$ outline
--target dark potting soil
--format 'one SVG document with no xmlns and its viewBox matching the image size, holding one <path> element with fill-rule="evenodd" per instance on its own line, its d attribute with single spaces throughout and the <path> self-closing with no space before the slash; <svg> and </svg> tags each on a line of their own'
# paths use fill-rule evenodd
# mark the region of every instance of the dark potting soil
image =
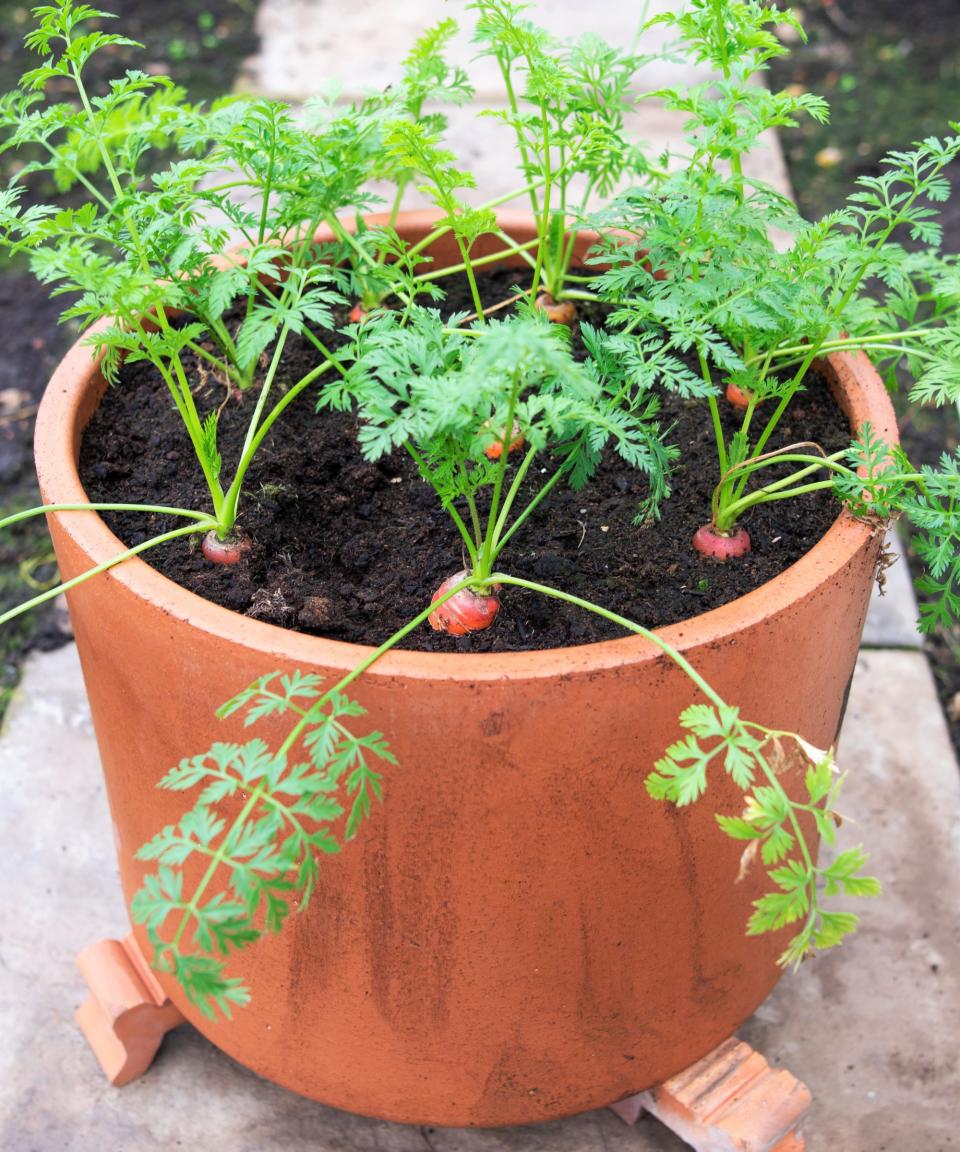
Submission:
<svg viewBox="0 0 960 1152">
<path fill-rule="evenodd" d="M 425 607 L 441 581 L 464 566 L 460 538 L 438 500 L 405 453 L 367 464 L 357 448 L 357 419 L 352 415 L 315 411 L 315 393 L 308 389 L 288 410 L 260 449 L 249 474 L 239 522 L 254 542 L 250 554 L 236 567 L 213 566 L 202 557 L 197 536 L 162 546 L 143 557 L 163 574 L 209 600 L 257 619 L 339 640 L 379 644 Z M 663 521 L 637 526 L 631 522 L 648 488 L 644 477 L 609 451 L 597 475 L 583 492 L 558 487 L 501 556 L 500 569 L 585 598 L 647 626 L 664 626 L 724 604 L 776 576 L 817 542 L 839 513 L 833 499 L 823 492 L 757 508 L 747 518 L 754 550 L 739 562 L 723 564 L 699 556 L 690 544 L 694 531 L 708 519 L 717 466 L 707 406 L 665 395 L 663 420 L 681 454 Z M 81 477 L 91 500 L 205 508 L 210 503 L 188 440 L 165 387 L 151 365 L 127 365 L 86 430 L 80 460 Z M 525 590 L 509 588 L 495 627 L 459 640 L 422 626 L 403 645 L 421 650 L 504 651 L 560 647 L 622 636 L 622 630 L 594 615 Z M 850 434 L 822 379 L 813 374 L 785 417 L 770 448 L 800 440 L 817 441 L 829 452 L 846 445 Z M 247 394 L 224 405 L 218 433 L 227 476 L 238 454 L 256 396 Z M 130 546 L 175 525 L 169 517 L 106 513 L 107 523 Z M 310 369 L 316 356 L 307 341 L 290 339 L 274 386 L 276 396 Z M 201 413 L 224 403 L 223 384 L 191 363 Z M 505 298 L 517 276 L 509 272 L 487 277 L 486 300 Z M 451 290 L 444 307 L 469 308 Z M 547 462 L 531 481 L 539 487 L 549 475 Z"/>
</svg>

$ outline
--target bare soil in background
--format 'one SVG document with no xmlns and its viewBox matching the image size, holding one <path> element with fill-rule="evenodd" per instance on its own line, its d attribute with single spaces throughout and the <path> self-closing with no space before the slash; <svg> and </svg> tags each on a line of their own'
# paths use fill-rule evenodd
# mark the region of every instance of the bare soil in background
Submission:
<svg viewBox="0 0 960 1152">
<path fill-rule="evenodd" d="M 117 30 L 150 46 L 148 51 L 106 49 L 91 60 L 86 73 L 95 92 L 130 66 L 163 72 L 187 88 L 193 99 L 210 99 L 230 90 L 244 60 L 257 50 L 254 30 L 255 0 L 167 0 L 160 6 L 153 0 L 106 0 L 102 7 L 118 15 Z M 47 291 L 35 283 L 23 260 L 13 261 L 0 252 L 0 312 L 5 352 L 0 364 L 0 518 L 39 503 L 32 458 L 33 419 L 39 399 L 54 366 L 77 334 L 73 328 L 56 323 L 65 302 L 49 300 Z M 57 578 L 44 521 L 35 518 L 0 534 L 0 612 L 16 604 Z M 48 607 L 17 618 L 0 629 L 0 718 L 18 679 L 22 659 L 31 648 L 52 648 L 70 638 L 69 622 L 64 611 Z M 29 4 L 0 0 L 0 92 L 12 89 L 22 73 L 38 61 L 22 44 L 30 24 Z M 0 157 L 0 179 L 5 184 L 23 158 L 8 153 Z M 51 190 L 37 185 L 37 197 L 51 195 Z"/>
<path fill-rule="evenodd" d="M 880 174 L 882 156 L 891 149 L 902 149 L 927 136 L 950 134 L 948 120 L 960 121 L 960 5 L 957 0 L 803 0 L 793 5 L 808 33 L 809 43 L 793 43 L 790 57 L 773 62 L 771 84 L 779 89 L 794 83 L 825 97 L 831 105 L 831 120 L 826 126 L 806 121 L 798 128 L 783 132 L 781 138 L 798 204 L 809 219 L 840 207 L 859 176 Z M 954 409 L 921 410 L 910 404 L 904 392 L 896 400 L 904 448 L 916 463 L 935 463 L 942 451 L 954 452 L 960 439 L 960 424 Z M 960 751 L 960 628 L 930 636 L 925 642 L 956 748 Z M 954 188 L 953 198 L 941 207 L 945 250 L 960 252 L 960 163 L 948 173 Z"/>
</svg>

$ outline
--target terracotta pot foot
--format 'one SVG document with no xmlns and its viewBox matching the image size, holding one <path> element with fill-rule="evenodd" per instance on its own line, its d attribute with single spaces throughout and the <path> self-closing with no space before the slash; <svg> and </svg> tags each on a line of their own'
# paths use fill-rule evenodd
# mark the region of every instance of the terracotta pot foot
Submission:
<svg viewBox="0 0 960 1152">
<path fill-rule="evenodd" d="M 657 1087 L 612 1104 L 610 1108 L 628 1124 L 633 1124 L 647 1110 L 697 1152 L 803 1152 L 806 1143 L 799 1128 L 812 1100 L 808 1088 L 785 1069 L 771 1069 L 765 1058 L 734 1036 L 693 1066 L 667 1080 Z"/>
<path fill-rule="evenodd" d="M 120 1087 L 141 1076 L 151 1064 L 166 1032 L 183 1022 L 185 1018 L 166 996 L 147 964 L 134 938 L 131 934 L 123 941 L 108 939 L 89 946 L 78 955 L 76 961 L 91 994 L 75 1013 L 79 1025 L 111 1084 Z"/>
</svg>

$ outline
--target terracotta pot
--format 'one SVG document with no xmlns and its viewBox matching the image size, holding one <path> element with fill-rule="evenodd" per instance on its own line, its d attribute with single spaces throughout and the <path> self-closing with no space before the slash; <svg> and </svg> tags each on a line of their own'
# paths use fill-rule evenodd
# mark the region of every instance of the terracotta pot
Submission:
<svg viewBox="0 0 960 1152">
<path fill-rule="evenodd" d="M 354 685 L 374 724 L 388 735 L 401 765 L 386 777 L 385 800 L 343 855 L 323 864 L 321 888 L 305 914 L 292 916 L 284 931 L 231 961 L 253 988 L 253 1003 L 230 1022 L 205 1022 L 167 977 L 161 981 L 190 1020 L 219 1047 L 263 1076 L 330 1105 L 399 1121 L 448 1125 L 496 1125 L 542 1120 L 604 1105 L 682 1070 L 732 1033 L 763 1001 L 781 975 L 775 963 L 784 938 L 748 939 L 743 932 L 752 901 L 763 888 L 759 869 L 736 885 L 740 848 L 717 830 L 713 812 L 739 812 L 741 797 L 727 779 L 713 779 L 708 801 L 683 810 L 647 798 L 643 778 L 678 731 L 677 716 L 696 696 L 686 678 L 644 640 L 630 638 L 562 650 L 498 655 L 391 653 Z M 358 663 L 368 648 L 291 633 L 224 610 L 176 586 L 137 558 L 75 589 L 69 600 L 107 781 L 124 890 L 128 901 L 142 881 L 134 850 L 180 813 L 185 799 L 154 787 L 169 766 L 220 739 L 244 739 L 243 728 L 213 720 L 214 708 L 265 671 L 300 668 L 335 678 Z M 663 631 L 749 719 L 799 732 L 819 746 L 835 739 L 855 659 L 879 548 L 877 534 L 843 513 L 816 547 L 781 576 L 735 602 Z M 75 467 L 82 432 L 106 387 L 86 347 L 70 350 L 49 385 L 37 423 L 37 461 L 43 496 L 48 503 L 85 500 Z M 827 368 L 853 427 L 868 418 L 879 436 L 896 439 L 894 418 L 884 387 L 864 356 L 834 356 Z M 50 517 L 61 572 L 68 579 L 122 548 L 96 514 L 79 512 Z M 412 213 L 401 226 L 410 239 L 427 234 L 430 217 Z M 530 238 L 529 223 L 506 215 L 503 223 L 519 240 Z"/>
</svg>

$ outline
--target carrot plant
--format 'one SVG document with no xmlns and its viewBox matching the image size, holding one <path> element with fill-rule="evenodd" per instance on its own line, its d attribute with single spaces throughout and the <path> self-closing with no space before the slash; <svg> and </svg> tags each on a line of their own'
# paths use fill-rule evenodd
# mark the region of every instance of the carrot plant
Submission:
<svg viewBox="0 0 960 1152">
<path fill-rule="evenodd" d="M 184 519 L 64 587 L 172 538 L 202 533 L 211 562 L 242 563 L 249 525 L 240 516 L 250 466 L 268 434 L 284 435 L 283 415 L 305 388 L 316 388 L 318 409 L 352 411 L 366 460 L 407 453 L 456 528 L 461 549 L 432 600 L 334 686 L 302 673 L 264 676 L 221 709 L 221 716 L 288 718 L 291 729 L 280 745 L 219 743 L 173 768 L 160 786 L 197 796 L 193 807 L 140 851 L 156 867 L 132 905 L 154 944 L 156 964 L 175 975 L 191 1000 L 210 1016 L 246 1002 L 250 991 L 228 972 L 229 958 L 309 902 L 322 857 L 356 834 L 394 760 L 385 735 L 357 730 L 362 707 L 346 693 L 381 656 L 423 625 L 455 636 L 495 626 L 502 596 L 519 587 L 580 608 L 645 638 L 685 672 L 703 698 L 679 717 L 683 734 L 646 777 L 650 796 L 682 806 L 701 798 L 713 773 L 726 772 L 744 793 L 742 812 L 718 815 L 719 824 L 770 877 L 747 931 L 794 929 L 783 964 L 841 942 L 857 919 L 828 905 L 832 895 L 875 895 L 859 846 L 819 865 L 810 828 L 832 845 L 841 780 L 831 752 L 749 721 L 655 632 L 590 601 L 510 573 L 510 549 L 560 485 L 586 486 L 606 455 L 615 454 L 646 477 L 640 520 L 667 515 L 678 452 L 660 418 L 664 391 L 701 406 L 717 441 L 717 478 L 709 521 L 697 536 L 707 564 L 746 551 L 751 507 L 828 487 L 858 516 L 879 524 L 906 512 L 918 527 L 933 598 L 923 626 L 957 615 L 957 460 L 918 469 L 863 427 L 850 449 L 829 455 L 810 443 L 769 452 L 768 441 L 819 355 L 864 349 L 892 380 L 903 365 L 914 374 L 916 398 L 942 404 L 960 397 L 960 284 L 956 257 L 941 255 L 933 205 L 948 193 L 942 171 L 960 152 L 960 137 L 931 140 L 890 156 L 882 176 L 862 180 L 845 210 L 809 225 L 782 195 L 747 175 L 744 159 L 766 131 L 828 112 L 818 97 L 769 91 L 755 81 L 782 48 L 771 27 L 793 16 L 748 0 L 692 0 L 685 11 L 654 19 L 677 32 L 676 49 L 714 72 L 701 85 L 656 94 L 688 118 L 683 152 L 652 160 L 625 133 L 637 75 L 649 56 L 612 49 L 594 37 L 561 43 L 508 0 L 474 0 L 474 45 L 502 76 L 500 120 L 515 143 L 516 186 L 506 195 L 474 204 L 475 180 L 448 145 L 442 105 L 464 103 L 474 92 L 467 74 L 444 58 L 457 26 L 447 19 L 423 35 L 405 58 L 400 82 L 351 105 L 319 97 L 298 115 L 275 101 L 234 97 L 200 108 L 166 80 L 131 71 L 102 93 L 88 92 L 82 71 L 92 52 L 131 44 L 98 28 L 106 15 L 70 0 L 39 7 L 29 42 L 45 59 L 2 104 L 9 147 L 30 146 L 34 157 L 0 199 L 0 242 L 29 255 L 38 277 L 69 298 L 65 318 L 80 324 L 112 383 L 124 362 L 149 361 L 168 390 L 207 486 L 207 508 L 79 504 Z M 218 448 L 218 413 L 224 403 L 245 404 L 250 418 L 239 458 L 225 463 Z M 436 206 L 435 227 L 414 243 L 398 234 L 398 211 L 413 188 Z M 44 171 L 83 204 L 66 208 L 27 202 L 25 180 Z M 485 300 L 481 270 L 510 257 L 517 287 L 506 303 Z M 535 237 L 521 244 L 500 227 L 495 209 L 513 200 L 530 206 Z M 281 386 L 284 351 L 292 334 L 313 347 L 314 363 L 299 379 Z M 220 407 L 199 405 L 188 367 L 196 360 L 217 384 Z M 453 276 L 468 284 L 473 311 L 451 315 L 439 307 Z M 720 420 L 725 391 L 744 407 L 739 428 L 727 441 Z M 584 266 L 573 261 L 580 228 L 599 234 Z M 386 212 L 372 221 L 372 180 L 387 181 Z M 603 328 L 576 319 L 587 304 L 607 307 Z M 458 258 L 438 267 L 432 245 L 451 238 Z M 804 776 L 799 799 L 783 784 L 787 771 Z M 771 228 L 793 237 L 787 248 L 772 242 Z M 920 251 L 900 243 L 906 228 Z"/>
<path fill-rule="evenodd" d="M 591 287 L 612 306 L 617 350 L 635 361 L 639 398 L 652 386 L 675 388 L 676 352 L 693 357 L 704 382 L 717 451 L 717 482 L 709 522 L 695 535 L 694 546 L 716 560 L 742 556 L 751 546 L 743 519 L 754 506 L 829 487 L 857 508 L 857 468 L 869 459 L 872 474 L 881 463 L 887 495 L 881 502 L 886 516 L 908 514 L 923 525 L 922 556 L 933 564 L 925 589 L 939 588 L 939 604 L 955 596 L 943 557 L 957 550 L 953 507 L 956 461 L 945 460 L 941 469 L 919 469 L 875 441 L 859 440 L 850 451 L 828 456 L 811 443 L 769 453 L 768 442 L 817 359 L 836 352 L 867 351 L 892 387 L 902 366 L 914 378 L 910 399 L 937 405 L 955 404 L 960 393 L 960 283 L 956 256 L 942 253 L 936 205 L 950 194 L 943 170 L 960 155 L 960 135 L 929 139 L 885 158 L 880 176 L 861 177 L 845 208 L 813 223 L 802 220 L 791 201 L 744 173 L 743 159 L 766 129 L 791 126 L 804 114 L 823 121 L 829 111 L 822 100 L 805 93 L 773 93 L 754 82 L 770 59 L 787 51 L 774 35 L 773 24 L 784 21 L 802 31 L 792 14 L 739 0 L 693 0 L 684 12 L 664 14 L 649 22 L 675 30 L 681 50 L 712 68 L 716 77 L 687 89 L 658 92 L 670 108 L 687 114 L 683 163 L 651 186 L 629 188 L 591 219 L 606 234 L 592 261 L 605 264 Z M 725 400 L 742 410 L 739 427 L 727 441 L 719 414 Z M 945 608 L 926 608 L 924 621 L 943 620 Z M 778 248 L 772 229 L 788 234 L 792 242 Z M 775 479 L 756 487 L 775 468 Z"/>
<path fill-rule="evenodd" d="M 371 461 L 398 447 L 410 454 L 456 524 L 471 572 L 485 585 L 505 547 L 559 482 L 567 479 L 578 489 L 589 481 L 607 446 L 649 477 L 651 514 L 665 496 L 669 464 L 677 453 L 666 444 L 655 418 L 659 407 L 652 397 L 646 406 L 628 412 L 618 401 L 620 379 L 615 371 L 604 372 L 594 359 L 582 364 L 575 361 L 568 335 L 530 310 L 506 320 L 491 320 L 468 329 L 448 326 L 437 311 L 417 306 L 402 323 L 393 312 L 371 320 L 363 330 L 354 371 L 322 395 L 321 402 L 354 404 L 361 421 L 359 440 L 365 457 Z M 555 464 L 548 478 L 532 492 L 524 485 L 536 460 L 548 450 Z M 515 428 L 522 429 L 522 443 L 517 443 Z"/>
<path fill-rule="evenodd" d="M 207 509 L 175 509 L 145 504 L 143 512 L 186 519 L 187 526 L 158 534 L 144 548 L 178 535 L 204 532 L 212 544 L 210 558 L 232 561 L 234 553 L 214 546 L 234 532 L 243 482 L 256 449 L 292 396 L 336 364 L 314 331 L 332 328 L 332 308 L 342 301 L 345 277 L 334 262 L 316 260 L 311 233 L 285 249 L 278 243 L 294 225 L 339 210 L 354 191 L 311 180 L 321 151 L 314 137 L 295 126 L 286 108 L 265 101 L 226 101 L 208 111 L 191 107 L 167 79 L 130 70 L 101 95 L 88 91 L 83 70 L 93 54 L 106 48 L 135 46 L 125 38 L 90 27 L 109 15 L 68 0 L 35 9 L 36 25 L 26 44 L 45 58 L 2 103 L 7 147 L 30 147 L 34 156 L 0 197 L 0 242 L 12 251 L 26 251 L 38 278 L 70 301 L 62 316 L 83 328 L 108 380 L 115 382 L 122 361 L 149 360 L 166 384 L 206 483 L 211 503 Z M 270 354 L 251 416 L 243 451 L 228 478 L 217 444 L 218 408 L 201 416 L 184 358 L 192 355 L 210 371 L 226 397 L 248 391 L 268 349 Z M 316 366 L 278 401 L 270 404 L 271 390 L 288 334 L 308 328 L 319 352 Z M 39 172 L 51 173 L 60 188 L 86 198 L 77 208 L 24 202 L 25 178 Z M 238 301 L 243 321 L 231 326 L 225 314 Z M 229 194 L 240 187 L 251 196 L 242 203 Z"/>
<path fill-rule="evenodd" d="M 477 13 L 474 37 L 481 55 L 494 59 L 502 76 L 507 110 L 488 113 L 511 127 L 521 168 L 529 184 L 529 202 L 537 228 L 535 255 L 531 257 L 533 300 L 543 289 L 542 307 L 552 307 L 565 298 L 571 303 L 577 298 L 576 274 L 570 273 L 575 241 L 568 225 L 582 217 L 593 194 L 608 196 L 624 176 L 643 174 L 649 167 L 643 152 L 627 140 L 623 120 L 635 101 L 633 89 L 636 72 L 649 57 L 617 51 L 591 34 L 571 44 L 560 43 L 524 16 L 527 5 L 501 0 L 477 0 L 467 6 Z M 572 318 L 572 309 L 563 316 Z"/>
<path fill-rule="evenodd" d="M 318 107 L 300 124 L 285 106 L 274 101 L 229 98 L 207 108 L 190 105 L 169 80 L 130 70 L 103 94 L 88 92 L 83 69 L 96 51 L 140 45 L 96 27 L 111 16 L 71 0 L 35 8 L 36 26 L 26 43 L 45 58 L 2 103 L 5 148 L 26 148 L 32 157 L 0 197 L 0 243 L 13 252 L 27 252 L 36 276 L 69 301 L 62 319 L 80 324 L 110 383 L 116 383 L 122 362 L 149 361 L 165 383 L 205 481 L 210 506 L 193 510 L 143 504 L 143 513 L 186 520 L 185 527 L 163 531 L 136 549 L 142 551 L 180 535 L 205 534 L 204 552 L 212 562 L 235 563 L 245 540 L 237 525 L 246 475 L 261 444 L 296 396 L 327 374 L 343 370 L 326 343 L 337 311 L 353 295 L 364 295 L 374 274 L 381 285 L 398 279 L 385 256 L 390 237 L 375 246 L 340 223 L 340 214 L 366 212 L 374 202 L 362 187 L 382 166 L 384 124 L 415 114 L 442 89 L 461 99 L 466 93 L 460 72 L 446 86 L 437 74 L 449 26 L 418 43 L 408 62 L 407 78 L 400 91 L 327 116 Z M 224 403 L 245 402 L 251 414 L 240 456 L 227 467 L 217 446 L 218 419 Z M 303 335 L 316 350 L 315 364 L 277 397 L 277 374 L 289 334 Z M 25 202 L 28 178 L 47 172 L 62 191 L 84 200 L 76 208 Z M 188 372 L 192 357 L 222 390 L 222 401 L 203 414 Z M 7 615 L 22 611 L 59 591 L 53 588 Z M 323 225 L 333 239 L 320 245 L 314 238 Z M 410 173 L 394 174 L 402 190 Z M 51 510 L 34 508 L 18 518 Z"/>
<path fill-rule="evenodd" d="M 381 776 L 371 762 L 396 762 L 380 732 L 355 737 L 345 722 L 365 712 L 338 687 L 321 694 L 317 675 L 265 675 L 218 710 L 221 718 L 243 713 L 247 726 L 272 715 L 296 718 L 288 736 L 275 751 L 259 738 L 241 745 L 218 742 L 205 754 L 184 760 L 161 780 L 159 787 L 180 792 L 203 786 L 196 803 L 176 824 L 166 827 L 137 853 L 140 860 L 159 862 L 131 904 L 134 920 L 145 925 L 154 948 L 153 966 L 174 975 L 191 1001 L 210 1017 L 249 1002 L 249 991 L 238 978 L 227 975 L 224 957 L 281 928 L 295 900 L 301 910 L 308 904 L 319 873 L 319 859 L 341 850 L 340 819 L 347 814 L 343 836 L 351 839 L 381 792 Z M 198 882 L 186 891 L 181 866 L 196 857 L 207 864 Z M 232 822 L 217 813 L 217 804 L 239 796 L 244 801 Z M 221 867 L 230 875 L 225 886 L 218 874 Z"/>
</svg>

